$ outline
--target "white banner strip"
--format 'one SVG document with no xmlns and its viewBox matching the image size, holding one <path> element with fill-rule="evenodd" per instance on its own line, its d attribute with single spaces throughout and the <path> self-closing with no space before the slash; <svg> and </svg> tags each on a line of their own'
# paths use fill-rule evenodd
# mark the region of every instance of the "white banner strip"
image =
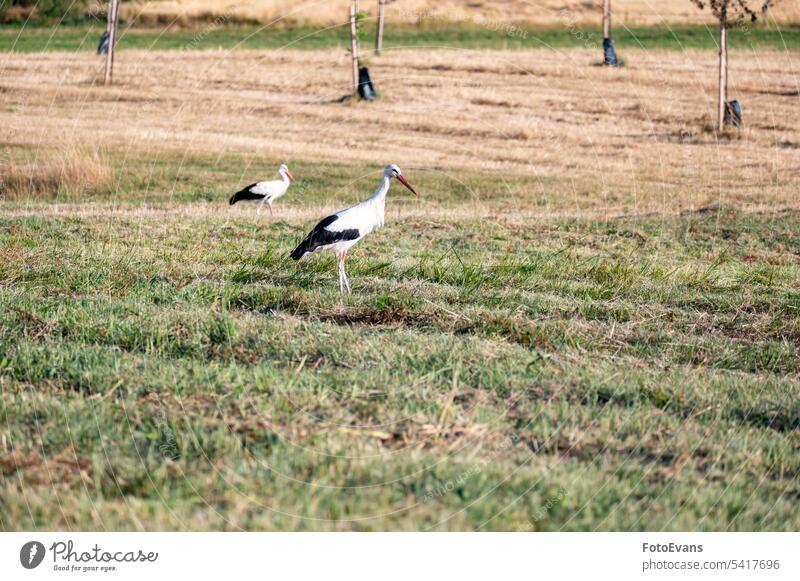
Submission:
<svg viewBox="0 0 800 581">
<path fill-rule="evenodd" d="M 181 578 L 194 574 L 204 578 L 249 579 L 255 574 L 266 579 L 384 580 L 439 579 L 630 579 L 800 579 L 800 533 L 4 533 L 0 535 L 0 579 L 91 578 L 126 580 Z"/>
</svg>

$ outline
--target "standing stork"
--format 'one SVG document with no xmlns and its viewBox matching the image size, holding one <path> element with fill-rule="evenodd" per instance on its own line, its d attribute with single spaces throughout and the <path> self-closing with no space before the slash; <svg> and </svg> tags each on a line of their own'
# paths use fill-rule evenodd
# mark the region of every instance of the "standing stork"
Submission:
<svg viewBox="0 0 800 581">
<path fill-rule="evenodd" d="M 260 213 L 263 205 L 267 204 L 271 216 L 274 216 L 272 208 L 273 202 L 285 194 L 290 184 L 295 179 L 285 164 L 281 164 L 278 168 L 278 172 L 282 179 L 278 180 L 257 182 L 246 187 L 234 194 L 229 200 L 229 204 L 233 205 L 239 201 L 256 201 L 259 205 L 257 213 Z"/>
<path fill-rule="evenodd" d="M 354 206 L 340 211 L 321 220 L 296 248 L 291 252 L 291 259 L 298 260 L 306 254 L 328 249 L 337 255 L 340 292 L 350 292 L 350 286 L 345 270 L 345 260 L 349 249 L 367 234 L 383 226 L 384 222 L 386 196 L 393 178 L 397 179 L 415 195 L 419 195 L 402 174 L 400 168 L 394 164 L 385 166 L 380 184 L 369 198 Z"/>
</svg>

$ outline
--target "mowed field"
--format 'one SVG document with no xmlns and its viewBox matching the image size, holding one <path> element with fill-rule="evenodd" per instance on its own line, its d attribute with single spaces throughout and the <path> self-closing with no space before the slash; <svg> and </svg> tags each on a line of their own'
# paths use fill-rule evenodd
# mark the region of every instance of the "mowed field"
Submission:
<svg viewBox="0 0 800 581">
<path fill-rule="evenodd" d="M 343 100 L 349 86 L 348 56 L 339 50 L 121 51 L 112 88 L 98 86 L 103 64 L 91 53 L 0 54 L 0 528 L 17 529 L 254 530 L 796 530 L 800 524 L 800 178 L 797 52 L 732 51 L 731 94 L 743 103 L 745 128 L 718 136 L 713 129 L 716 68 L 715 51 L 627 51 L 621 70 L 602 68 L 595 49 L 485 51 L 416 49 L 392 50 L 369 63 L 381 99 L 369 104 Z M 347 264 L 354 294 L 339 295 L 333 256 L 319 255 L 293 263 L 287 254 L 317 219 L 368 196 L 386 163 L 396 162 L 422 195 L 417 200 L 397 185 L 389 194 L 386 226 L 354 247 Z M 270 218 L 226 199 L 241 186 L 272 176 L 281 161 L 299 178 Z"/>
<path fill-rule="evenodd" d="M 390 0 L 385 7 L 386 18 L 391 22 L 426 23 L 505 23 L 539 26 L 563 26 L 566 21 L 599 24 L 602 12 L 602 2 L 579 0 L 494 0 L 490 1 L 438 0 Z M 147 0 L 123 6 L 123 16 L 141 22 L 164 24 L 179 24 L 222 17 L 229 21 L 259 22 L 265 24 L 279 24 L 325 26 L 346 22 L 350 0 L 244 0 L 234 3 L 227 0 Z M 655 25 L 695 22 L 712 22 L 711 18 L 688 0 L 614 0 L 612 7 L 615 23 L 626 26 Z M 769 14 L 769 19 L 779 23 L 796 23 L 800 12 L 798 4 L 788 0 L 775 3 Z M 358 8 L 370 18 L 376 18 L 378 0 L 362 0 Z"/>
</svg>

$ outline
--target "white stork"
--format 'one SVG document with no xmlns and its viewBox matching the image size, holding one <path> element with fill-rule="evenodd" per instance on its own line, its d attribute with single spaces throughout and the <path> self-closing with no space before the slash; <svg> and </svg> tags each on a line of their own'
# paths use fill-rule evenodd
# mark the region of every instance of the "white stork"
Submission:
<svg viewBox="0 0 800 581">
<path fill-rule="evenodd" d="M 345 260 L 349 249 L 367 234 L 383 226 L 384 222 L 386 196 L 389 190 L 392 177 L 396 178 L 414 194 L 419 195 L 402 174 L 400 168 L 394 164 L 385 166 L 380 184 L 371 196 L 363 202 L 329 216 L 320 221 L 291 254 L 291 258 L 298 260 L 306 254 L 328 249 L 337 255 L 340 292 L 350 292 L 350 286 L 345 270 Z"/>
<path fill-rule="evenodd" d="M 270 215 L 274 215 L 272 208 L 272 203 L 286 193 L 290 184 L 295 179 L 285 164 L 281 164 L 278 168 L 278 172 L 282 179 L 278 180 L 257 182 L 246 187 L 234 194 L 229 200 L 229 204 L 233 205 L 239 201 L 256 201 L 259 205 L 257 213 L 260 213 L 263 205 L 266 204 L 270 211 Z"/>
</svg>

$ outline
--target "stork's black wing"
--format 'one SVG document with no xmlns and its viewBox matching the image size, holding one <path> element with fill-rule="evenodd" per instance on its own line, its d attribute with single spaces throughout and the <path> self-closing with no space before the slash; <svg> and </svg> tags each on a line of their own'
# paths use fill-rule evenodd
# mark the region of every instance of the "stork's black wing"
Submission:
<svg viewBox="0 0 800 581">
<path fill-rule="evenodd" d="M 258 183 L 254 183 L 247 186 L 238 192 L 233 195 L 229 200 L 229 204 L 232 205 L 239 201 L 246 200 L 259 200 L 264 198 L 266 196 L 263 194 L 258 194 L 251 191 Z"/>
<path fill-rule="evenodd" d="M 339 219 L 339 216 L 334 214 L 325 218 L 317 224 L 298 246 L 293 250 L 290 256 L 295 260 L 299 260 L 304 254 L 313 252 L 319 248 L 333 244 L 337 242 L 349 240 L 354 240 L 360 238 L 360 231 L 354 228 L 339 231 L 331 230 L 326 228 Z"/>
</svg>

